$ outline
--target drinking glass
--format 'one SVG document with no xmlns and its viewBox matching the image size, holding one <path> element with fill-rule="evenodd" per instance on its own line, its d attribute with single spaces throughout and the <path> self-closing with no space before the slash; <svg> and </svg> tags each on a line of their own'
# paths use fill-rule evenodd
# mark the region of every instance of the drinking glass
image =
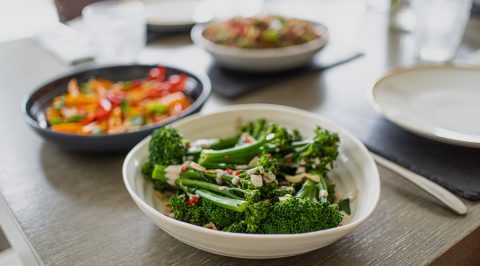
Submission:
<svg viewBox="0 0 480 266">
<path fill-rule="evenodd" d="M 144 5 L 140 2 L 125 2 L 108 0 L 91 4 L 84 8 L 82 13 L 82 17 L 94 48 L 96 61 L 101 64 L 120 63 L 129 63 L 135 61 L 140 51 L 144 48 L 146 41 L 146 18 Z"/>
<path fill-rule="evenodd" d="M 415 31 L 416 49 L 418 57 L 423 61 L 436 62 L 442 62 L 450 60 L 455 54 L 461 41 L 469 16 L 472 3 L 472 0 L 414 0 L 413 4 L 416 16 L 416 27 Z"/>
</svg>

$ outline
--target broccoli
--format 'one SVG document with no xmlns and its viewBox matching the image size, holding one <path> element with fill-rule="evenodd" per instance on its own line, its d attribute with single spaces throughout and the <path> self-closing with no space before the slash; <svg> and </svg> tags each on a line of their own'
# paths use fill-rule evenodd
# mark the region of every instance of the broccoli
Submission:
<svg viewBox="0 0 480 266">
<path fill-rule="evenodd" d="M 170 165 L 181 164 L 184 160 L 187 153 L 187 147 L 185 142 L 176 129 L 164 127 L 161 127 L 153 132 L 149 145 L 149 160 L 142 165 L 142 174 L 149 178 L 152 173 L 153 167 L 157 164 L 166 165 Z"/>
<path fill-rule="evenodd" d="M 246 224 L 245 232 L 250 233 L 255 233 L 259 230 L 261 225 L 263 222 L 269 215 L 271 204 L 270 202 L 266 201 L 263 201 L 251 204 L 247 207 L 247 208 L 245 212 L 245 226 Z"/>
<path fill-rule="evenodd" d="M 247 226 L 245 221 L 243 220 L 241 220 L 241 221 L 233 223 L 228 226 L 224 228 L 223 229 L 224 232 L 240 233 L 244 233 L 246 230 L 246 226 Z"/>
<path fill-rule="evenodd" d="M 343 217 L 339 209 L 338 205 L 329 203 L 326 198 L 326 193 L 322 192 L 321 185 L 307 179 L 303 184 L 299 192 L 294 196 L 287 196 L 282 200 L 274 204 L 268 217 L 262 225 L 261 230 L 266 233 L 273 234 L 289 234 L 309 232 L 336 227 L 339 225 Z"/>
<path fill-rule="evenodd" d="M 217 174 L 206 172 L 191 168 L 192 163 L 187 163 L 184 165 L 175 165 L 171 166 L 155 165 L 151 178 L 157 189 L 162 191 L 170 188 L 174 189 L 178 187 L 188 191 L 189 190 L 201 188 L 234 199 L 243 199 L 250 202 L 255 202 L 260 200 L 260 191 L 254 188 L 248 189 L 243 189 L 236 187 L 219 186 L 219 185 L 212 183 L 216 181 Z M 220 178 L 226 182 L 232 182 L 233 179 L 238 177 L 231 175 L 224 171 Z"/>
<path fill-rule="evenodd" d="M 204 213 L 208 220 L 212 222 L 216 226 L 222 228 L 226 227 L 242 219 L 243 213 L 216 205 L 215 203 L 207 199 L 203 198 L 201 199 L 202 205 L 202 209 Z"/>
<path fill-rule="evenodd" d="M 257 166 L 261 166 L 267 172 L 269 172 L 273 174 L 278 174 L 279 172 L 279 165 L 275 157 L 274 159 L 270 153 L 268 153 L 261 156 L 258 161 Z"/>
<path fill-rule="evenodd" d="M 268 124 L 266 120 L 262 118 L 261 118 L 252 123 L 252 121 L 243 126 L 241 130 L 242 133 L 246 133 L 253 137 L 253 138 L 258 140 L 264 137 L 267 133 L 268 128 Z"/>
<path fill-rule="evenodd" d="M 207 223 L 207 218 L 204 214 L 202 207 L 197 204 L 187 204 L 187 195 L 180 191 L 173 195 L 168 204 L 172 212 L 175 219 L 193 224 L 202 226 Z"/>
<path fill-rule="evenodd" d="M 189 143 L 173 128 L 160 128 L 153 133 L 149 148 L 150 158 L 142 167 L 142 173 L 154 183 L 156 189 L 161 191 L 168 190 L 176 191 L 169 201 L 169 206 L 174 217 L 178 220 L 201 226 L 213 223 L 217 229 L 227 232 L 249 233 L 286 234 L 310 232 L 339 226 L 344 214 L 350 212 L 348 199 L 336 204 L 335 185 L 328 182 L 327 175 L 338 155 L 339 136 L 317 126 L 313 139 L 303 140 L 298 130 L 290 130 L 273 123 L 269 123 L 263 118 L 248 123 L 236 134 L 231 137 L 199 140 Z M 289 176 L 297 176 L 291 180 Z"/>
<path fill-rule="evenodd" d="M 269 133 L 270 127 L 273 123 L 267 123 L 267 122 L 264 118 L 260 118 L 253 122 L 253 121 L 249 122 L 243 126 L 240 133 L 247 134 L 254 138 L 254 139 L 259 140 L 265 136 Z M 293 141 L 298 141 L 302 140 L 302 137 L 300 133 L 297 129 L 288 129 L 288 132 L 291 136 Z"/>
<path fill-rule="evenodd" d="M 272 190 L 271 191 L 269 195 L 270 197 L 271 198 L 276 201 L 279 199 L 277 198 L 283 197 L 287 195 L 294 195 L 295 193 L 295 188 L 292 186 L 279 186 L 281 187 L 277 187 Z"/>
<path fill-rule="evenodd" d="M 315 136 L 310 140 L 293 143 L 293 146 L 297 146 L 298 148 L 294 154 L 294 158 L 297 164 L 306 167 L 323 171 L 327 171 L 333 167 L 333 163 L 336 159 L 338 155 L 339 141 L 338 134 L 329 132 L 328 130 L 323 129 L 319 127 L 316 127 L 315 132 Z"/>
<path fill-rule="evenodd" d="M 226 164 L 244 165 L 249 163 L 253 158 L 262 153 L 277 152 L 277 153 L 285 150 L 291 147 L 292 137 L 285 128 L 279 127 L 272 123 L 268 130 L 268 134 L 258 141 L 257 142 L 227 149 L 219 150 L 204 150 L 200 153 L 199 164 L 208 167 L 212 165 L 225 163 Z"/>
</svg>

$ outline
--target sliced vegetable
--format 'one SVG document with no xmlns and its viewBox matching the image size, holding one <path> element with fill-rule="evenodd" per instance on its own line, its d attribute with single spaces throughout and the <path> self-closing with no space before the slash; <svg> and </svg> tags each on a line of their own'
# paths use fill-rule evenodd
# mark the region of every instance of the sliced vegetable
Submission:
<svg viewBox="0 0 480 266">
<path fill-rule="evenodd" d="M 177 115 L 188 107 L 191 102 L 184 92 L 188 78 L 185 74 L 166 76 L 166 67 L 155 67 L 150 70 L 146 78 L 129 81 L 121 81 L 115 82 L 105 79 L 93 78 L 80 85 L 76 79 L 72 79 L 67 86 L 67 93 L 61 95 L 54 98 L 51 104 L 45 111 L 46 120 L 53 131 L 74 134 L 84 134 L 88 135 L 99 134 L 110 134 L 136 130 L 145 125 L 161 122 L 173 115 Z"/>
</svg>

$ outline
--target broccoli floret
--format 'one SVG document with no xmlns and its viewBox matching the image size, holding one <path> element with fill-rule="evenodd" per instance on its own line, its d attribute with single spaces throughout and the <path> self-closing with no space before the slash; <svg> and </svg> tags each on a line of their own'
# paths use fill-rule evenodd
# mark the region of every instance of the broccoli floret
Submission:
<svg viewBox="0 0 480 266">
<path fill-rule="evenodd" d="M 227 188 L 227 190 L 241 196 L 243 199 L 249 202 L 255 202 L 259 201 L 261 196 L 261 192 L 259 190 L 255 189 L 249 189 L 231 188 Z"/>
<path fill-rule="evenodd" d="M 153 166 L 150 161 L 146 161 L 146 162 L 142 164 L 141 169 L 141 173 L 147 178 L 151 177 L 151 175 L 153 170 Z"/>
<path fill-rule="evenodd" d="M 253 122 L 249 122 L 242 127 L 241 132 L 242 133 L 246 133 L 258 140 L 265 136 L 267 134 L 268 126 L 267 122 L 265 119 L 261 118 Z"/>
<path fill-rule="evenodd" d="M 242 219 L 244 213 L 235 211 L 219 206 L 213 202 L 207 199 L 202 198 L 202 208 L 203 212 L 209 221 L 211 221 L 216 227 L 223 228 L 228 226 Z"/>
<path fill-rule="evenodd" d="M 242 220 L 243 221 L 236 222 L 224 228 L 223 231 L 227 232 L 238 233 L 242 233 L 246 232 L 246 226 L 247 228 L 246 222 Z"/>
<path fill-rule="evenodd" d="M 176 129 L 166 127 L 162 127 L 154 131 L 151 138 L 149 145 L 149 156 L 150 164 L 153 165 L 159 164 L 162 165 L 174 165 L 181 164 L 184 160 L 187 153 L 187 147 L 183 139 L 180 135 Z"/>
<path fill-rule="evenodd" d="M 332 205 L 327 202 L 315 202 L 309 199 L 301 199 L 293 196 L 285 200 L 275 203 L 269 216 L 266 221 L 262 226 L 262 231 L 271 234 L 291 234 L 309 232 L 336 227 L 340 224 L 342 217 L 337 205 Z"/>
<path fill-rule="evenodd" d="M 290 132 L 291 137 L 292 135 L 292 140 L 295 141 L 301 141 L 303 138 L 301 134 L 298 129 L 291 129 Z"/>
<path fill-rule="evenodd" d="M 208 222 L 206 216 L 205 216 L 202 208 L 199 203 L 191 204 L 187 204 L 187 196 L 182 192 L 178 192 L 173 195 L 168 204 L 173 214 L 175 219 L 193 224 L 202 226 Z"/>
<path fill-rule="evenodd" d="M 333 168 L 333 163 L 336 159 L 338 155 L 339 142 L 339 138 L 338 134 L 329 131 L 318 127 L 315 130 L 315 135 L 312 140 L 306 141 L 308 144 L 300 148 L 295 155 L 297 164 L 313 169 L 322 171 L 326 171 Z"/>
<path fill-rule="evenodd" d="M 234 222 L 224 228 L 223 231 L 229 232 L 244 233 L 255 233 L 259 232 L 260 227 L 263 221 L 268 217 L 271 205 L 268 201 L 264 201 L 251 204 L 247 207 L 241 219 Z"/>
<path fill-rule="evenodd" d="M 275 157 L 274 159 L 270 153 L 268 153 L 263 155 L 259 158 L 259 160 L 257 166 L 261 166 L 267 172 L 269 172 L 276 175 L 279 171 L 279 166 L 277 161 Z"/>
<path fill-rule="evenodd" d="M 292 186 L 281 186 L 272 190 L 270 195 L 273 200 L 278 200 L 279 197 L 282 197 L 288 195 L 294 195 L 295 193 L 295 188 Z"/>
<path fill-rule="evenodd" d="M 262 231 L 266 233 L 275 234 L 289 234 L 309 232 L 336 227 L 341 223 L 343 217 L 336 204 L 332 204 L 326 200 L 325 195 L 319 195 L 320 188 L 317 183 L 310 180 L 306 180 L 297 195 L 288 197 L 274 204 L 269 216 L 266 221 L 262 226 Z"/>
<path fill-rule="evenodd" d="M 266 201 L 262 201 L 260 202 L 254 203 L 249 205 L 245 211 L 245 223 L 246 225 L 245 232 L 250 233 L 255 233 L 259 230 L 262 223 L 269 215 L 271 204 L 270 202 Z"/>
</svg>

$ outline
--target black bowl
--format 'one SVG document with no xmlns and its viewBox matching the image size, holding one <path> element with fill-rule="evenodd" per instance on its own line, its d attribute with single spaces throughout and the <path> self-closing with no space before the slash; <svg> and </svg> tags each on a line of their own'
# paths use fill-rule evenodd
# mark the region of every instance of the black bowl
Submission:
<svg viewBox="0 0 480 266">
<path fill-rule="evenodd" d="M 167 75 L 180 74 L 186 74 L 189 78 L 184 92 L 192 99 L 192 105 L 178 116 L 172 117 L 161 123 L 149 126 L 145 126 L 141 129 L 137 131 L 115 134 L 92 136 L 87 136 L 54 132 L 48 128 L 45 116 L 44 111 L 54 98 L 62 93 L 66 92 L 68 82 L 74 77 L 80 82 L 84 82 L 93 77 L 103 78 L 115 81 L 142 79 L 146 77 L 149 70 L 156 65 L 126 65 L 124 66 L 112 66 L 92 69 L 71 74 L 61 77 L 49 82 L 35 90 L 29 95 L 24 100 L 22 108 L 24 113 L 25 120 L 32 129 L 46 140 L 56 144 L 62 148 L 67 150 L 85 152 L 109 152 L 127 150 L 131 148 L 141 140 L 150 134 L 154 129 L 168 124 L 172 122 L 200 111 L 203 105 L 211 93 L 211 83 L 207 77 L 200 77 L 183 70 L 171 67 L 165 66 L 167 70 Z"/>
</svg>

